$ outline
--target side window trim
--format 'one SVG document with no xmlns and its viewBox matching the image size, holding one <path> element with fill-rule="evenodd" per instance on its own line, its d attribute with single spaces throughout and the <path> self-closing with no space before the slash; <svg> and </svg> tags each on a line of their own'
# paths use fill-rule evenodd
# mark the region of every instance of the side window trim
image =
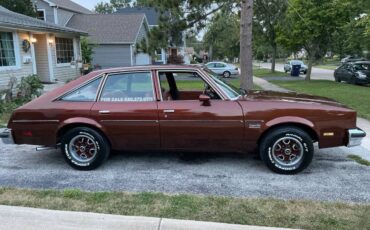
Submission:
<svg viewBox="0 0 370 230">
<path fill-rule="evenodd" d="M 151 102 L 155 102 L 157 101 L 156 96 L 155 86 L 153 78 L 153 72 L 150 70 L 141 70 L 143 71 L 137 70 L 139 71 L 128 71 L 118 72 L 106 73 L 103 80 L 102 79 L 101 84 L 99 87 L 99 93 L 98 93 L 96 98 L 96 102 L 104 102 L 106 101 L 101 101 L 101 95 L 106 84 L 106 82 L 109 76 L 115 75 L 126 74 L 142 73 L 146 73 L 150 74 L 150 78 L 152 85 L 153 97 L 153 101 Z"/>
</svg>

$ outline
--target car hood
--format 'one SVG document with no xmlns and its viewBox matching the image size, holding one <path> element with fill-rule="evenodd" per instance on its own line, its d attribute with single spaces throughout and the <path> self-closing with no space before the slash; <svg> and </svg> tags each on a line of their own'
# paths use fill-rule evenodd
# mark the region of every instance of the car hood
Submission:
<svg viewBox="0 0 370 230">
<path fill-rule="evenodd" d="M 250 90 L 252 91 L 248 91 L 247 95 L 241 98 L 241 100 L 266 100 L 283 101 L 287 101 L 301 103 L 311 103 L 327 105 L 340 107 L 347 108 L 347 107 L 340 103 L 332 99 L 324 97 L 305 94 L 298 93 L 294 92 L 286 92 L 288 93 L 282 92 L 268 91 Z"/>
</svg>

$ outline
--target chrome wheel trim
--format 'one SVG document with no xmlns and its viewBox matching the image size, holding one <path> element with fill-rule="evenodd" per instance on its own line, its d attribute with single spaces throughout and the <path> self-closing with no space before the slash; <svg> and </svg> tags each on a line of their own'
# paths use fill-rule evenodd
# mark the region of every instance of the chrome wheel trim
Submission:
<svg viewBox="0 0 370 230">
<path fill-rule="evenodd" d="M 273 144 L 271 155 L 273 160 L 283 167 L 288 167 L 293 166 L 299 163 L 303 160 L 304 150 L 304 148 L 302 144 L 297 138 L 291 137 L 284 137 L 279 139 Z"/>
<path fill-rule="evenodd" d="M 94 139 L 91 136 L 80 134 L 71 139 L 68 145 L 68 149 L 73 159 L 81 163 L 87 163 L 92 161 L 96 157 L 98 150 L 97 144 L 96 144 Z"/>
</svg>

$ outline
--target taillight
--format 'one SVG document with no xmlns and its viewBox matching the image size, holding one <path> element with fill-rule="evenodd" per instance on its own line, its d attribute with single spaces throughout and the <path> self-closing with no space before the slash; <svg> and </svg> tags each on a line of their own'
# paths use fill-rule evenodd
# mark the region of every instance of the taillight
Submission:
<svg viewBox="0 0 370 230">
<path fill-rule="evenodd" d="M 23 132 L 22 130 L 22 134 L 21 132 L 22 136 L 30 137 L 34 136 L 33 135 L 32 131 L 28 130 L 24 130 Z"/>
</svg>

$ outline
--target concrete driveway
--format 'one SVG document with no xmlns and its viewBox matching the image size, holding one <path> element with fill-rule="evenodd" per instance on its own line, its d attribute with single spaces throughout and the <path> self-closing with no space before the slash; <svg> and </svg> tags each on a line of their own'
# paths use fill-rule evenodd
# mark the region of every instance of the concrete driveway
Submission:
<svg viewBox="0 0 370 230">
<path fill-rule="evenodd" d="M 317 68 L 313 67 L 312 70 L 311 79 L 322 80 L 330 80 L 334 81 L 334 70 L 330 70 Z M 262 68 L 271 69 L 271 63 L 264 63 L 260 62 L 262 63 L 254 63 L 254 65 L 259 66 Z M 284 72 L 284 64 L 282 64 L 276 63 L 276 70 L 279 71 Z M 304 78 L 306 76 L 301 74 L 300 77 Z"/>
<path fill-rule="evenodd" d="M 331 149 L 317 150 L 311 166 L 302 173 L 294 176 L 286 176 L 273 173 L 266 168 L 262 162 L 252 155 L 229 154 L 195 154 L 180 158 L 177 154 L 169 153 L 114 153 L 103 166 L 94 171 L 78 171 L 71 168 L 66 164 L 59 150 L 52 150 L 40 152 L 35 151 L 34 146 L 26 146 L 4 145 L 0 144 L 0 186 L 23 188 L 56 189 L 76 188 L 93 191 L 120 191 L 141 192 L 145 191 L 171 193 L 183 193 L 217 195 L 241 197 L 270 197 L 286 199 L 306 199 L 336 201 L 365 202 L 370 204 L 370 167 L 360 165 L 348 159 L 346 155 L 355 153 L 369 156 L 369 151 L 362 147 L 348 149 L 344 147 Z"/>
</svg>

